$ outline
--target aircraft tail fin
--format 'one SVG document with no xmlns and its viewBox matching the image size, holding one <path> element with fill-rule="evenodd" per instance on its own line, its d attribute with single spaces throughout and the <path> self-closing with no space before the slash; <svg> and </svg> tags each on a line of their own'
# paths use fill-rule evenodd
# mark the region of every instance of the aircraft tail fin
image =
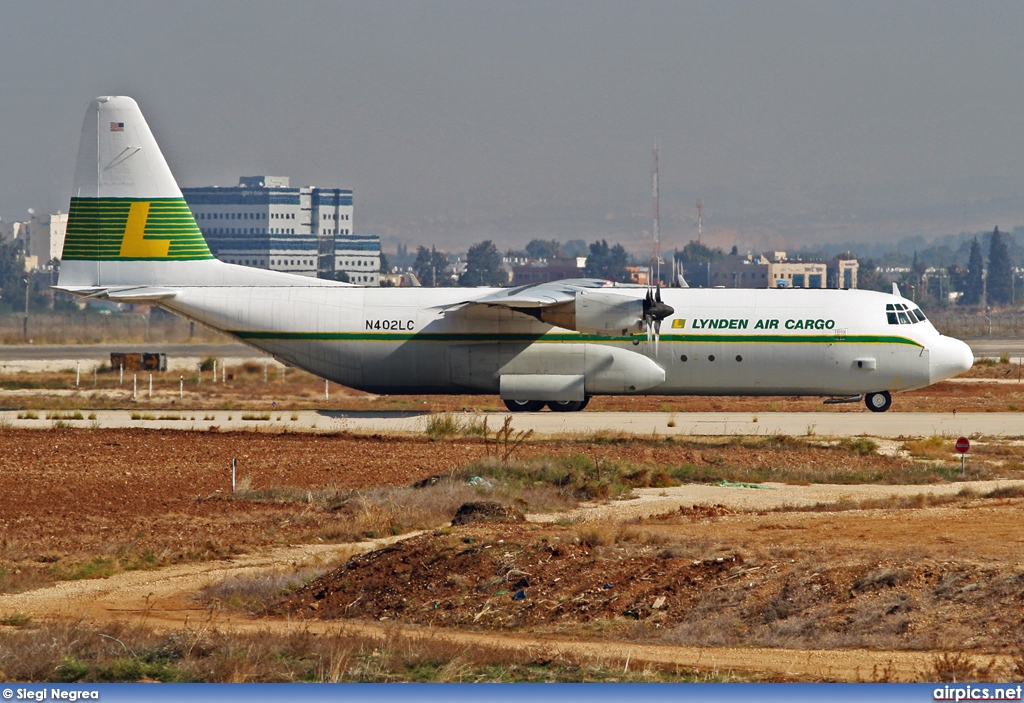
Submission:
<svg viewBox="0 0 1024 703">
<path fill-rule="evenodd" d="M 125 95 L 94 98 L 87 109 L 83 126 L 57 288 L 82 296 L 115 298 L 123 302 L 160 302 L 174 297 L 176 288 L 192 286 L 345 286 L 349 284 L 259 268 L 226 263 L 215 259 L 136 102 Z"/>
<path fill-rule="evenodd" d="M 179 261 L 213 259 L 212 255 L 136 102 L 126 96 L 96 97 L 87 110 L 81 137 L 62 261 L 136 261 L 140 260 Z"/>
<path fill-rule="evenodd" d="M 199 263 L 206 271 L 220 263 L 213 256 L 136 102 L 125 95 L 94 98 L 87 109 L 81 136 L 58 286 L 64 288 L 162 282 L 165 278 L 188 279 L 195 275 L 181 275 Z"/>
</svg>

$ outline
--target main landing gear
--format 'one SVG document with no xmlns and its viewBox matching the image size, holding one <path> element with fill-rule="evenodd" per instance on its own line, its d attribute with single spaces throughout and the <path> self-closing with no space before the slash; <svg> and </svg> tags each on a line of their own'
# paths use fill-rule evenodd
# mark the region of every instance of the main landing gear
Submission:
<svg viewBox="0 0 1024 703">
<path fill-rule="evenodd" d="M 886 391 L 865 394 L 864 402 L 868 409 L 874 412 L 885 412 L 890 408 L 892 401 L 890 393 Z"/>
<path fill-rule="evenodd" d="M 582 401 L 521 401 L 505 399 L 503 401 L 507 408 L 512 412 L 536 412 L 542 410 L 546 404 L 553 412 L 573 412 L 581 410 L 585 408 L 589 401 L 589 397 Z"/>
</svg>

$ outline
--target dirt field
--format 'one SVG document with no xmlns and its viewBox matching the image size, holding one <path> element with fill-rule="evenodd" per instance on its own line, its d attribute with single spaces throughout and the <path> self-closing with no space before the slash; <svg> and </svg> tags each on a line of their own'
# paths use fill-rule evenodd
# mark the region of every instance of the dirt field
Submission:
<svg viewBox="0 0 1024 703">
<path fill-rule="evenodd" d="M 950 484 L 949 464 L 928 456 L 928 443 L 890 446 L 884 455 L 861 440 L 842 444 L 810 439 L 549 441 L 525 443 L 514 459 L 585 464 L 590 474 L 621 466 L 643 485 L 659 484 L 657 470 L 681 466 L 697 484 L 636 490 L 641 500 L 611 501 L 539 515 L 524 523 L 443 528 L 416 501 L 427 495 L 448 518 L 461 501 L 499 495 L 485 482 L 452 490 L 433 482 L 495 451 L 479 438 L 407 439 L 338 435 L 67 429 L 0 431 L 0 588 L 0 620 L 16 624 L 53 616 L 133 622 L 171 631 L 202 619 L 227 632 L 334 632 L 340 626 L 372 636 L 440 637 L 485 650 L 575 651 L 585 656 L 710 672 L 722 667 L 787 680 L 918 680 L 934 677 L 939 653 L 965 654 L 970 677 L 1020 676 L 1019 633 L 1024 627 L 1024 529 L 1020 525 L 1022 481 L 1016 444 L 992 445 L 976 461 L 988 473 L 1017 481 Z M 194 599 L 203 588 L 242 576 L 312 568 L 325 574 L 288 598 L 268 601 L 272 613 L 255 617 Z M 392 532 L 412 536 L 338 567 L 339 560 L 374 547 L 370 538 Z M 230 458 L 238 458 L 239 492 L 230 492 Z M 521 508 L 536 512 L 540 498 L 521 490 Z M 782 480 L 763 489 L 746 488 L 737 480 Z M 835 482 L 837 475 L 852 488 L 809 485 Z M 382 485 L 401 492 L 380 499 Z"/>
<path fill-rule="evenodd" d="M 58 418 L 46 429 L 0 428 L 0 680 L 7 637 L 29 637 L 42 622 L 83 622 L 180 634 L 202 630 L 280 638 L 356 633 L 373 641 L 449 642 L 459 650 L 547 661 L 571 654 L 579 660 L 694 673 L 699 679 L 834 680 L 1019 679 L 1024 673 L 1024 526 L 1024 461 L 1019 443 L 1006 439 L 976 439 L 965 478 L 942 438 L 898 439 L 799 437 L 626 438 L 611 432 L 582 439 L 528 440 L 508 458 L 520 474 L 496 472 L 504 448 L 476 436 L 392 438 L 343 434 L 70 428 Z M 226 384 L 187 378 L 182 399 L 176 377 L 156 377 L 153 398 L 141 381 L 136 396 L 110 372 L 74 385 L 74 371 L 0 374 L 0 407 L 24 410 L 125 408 L 150 415 L 200 413 L 208 409 L 285 414 L 297 409 L 450 411 L 499 408 L 496 397 L 376 397 L 344 389 L 295 371 L 265 378 L 262 364 L 231 366 Z M 896 396 L 893 409 L 911 411 L 1014 412 L 1024 407 L 1024 388 L 1015 364 L 978 364 L 967 379 Z M 587 411 L 865 412 L 862 405 L 822 406 L 820 398 L 595 398 Z M 460 503 L 493 499 L 526 512 L 529 521 L 446 527 Z M 298 590 L 246 600 L 253 585 L 283 574 L 318 575 Z M 237 491 L 231 492 L 231 459 L 237 462 Z M 214 680 L 260 680 L 255 673 Z"/>
</svg>

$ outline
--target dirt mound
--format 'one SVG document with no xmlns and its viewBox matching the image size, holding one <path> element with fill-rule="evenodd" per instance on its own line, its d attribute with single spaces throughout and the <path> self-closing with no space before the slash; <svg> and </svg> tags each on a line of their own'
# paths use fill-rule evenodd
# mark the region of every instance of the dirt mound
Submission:
<svg viewBox="0 0 1024 703">
<path fill-rule="evenodd" d="M 617 553 L 604 547 L 599 555 L 592 544 L 576 540 L 574 534 L 557 528 L 536 536 L 531 526 L 468 527 L 455 534 L 432 533 L 355 559 L 308 585 L 276 611 L 324 618 L 394 618 L 425 624 L 513 628 L 556 621 L 584 622 L 597 618 L 644 618 L 660 608 L 678 615 L 690 607 L 704 580 L 714 581 L 739 563 L 735 557 L 702 562 L 649 550 Z"/>
<path fill-rule="evenodd" d="M 640 620 L 644 632 L 681 644 L 811 647 L 927 648 L 952 646 L 1008 652 L 1024 624 L 1024 573 L 1011 567 L 931 560 L 879 561 L 856 560 L 824 564 L 813 555 L 769 563 L 746 560 L 740 552 L 695 560 L 683 544 L 667 545 L 636 543 L 593 544 L 581 530 L 514 525 L 469 526 L 454 533 L 437 532 L 354 558 L 339 569 L 312 582 L 276 608 L 275 613 L 321 619 L 356 618 L 479 629 L 562 628 L 597 621 L 627 630 Z"/>
<path fill-rule="evenodd" d="M 521 522 L 525 520 L 525 516 L 520 510 L 494 502 L 483 501 L 466 503 L 459 507 L 452 521 L 452 525 L 459 526 L 479 522 Z"/>
</svg>

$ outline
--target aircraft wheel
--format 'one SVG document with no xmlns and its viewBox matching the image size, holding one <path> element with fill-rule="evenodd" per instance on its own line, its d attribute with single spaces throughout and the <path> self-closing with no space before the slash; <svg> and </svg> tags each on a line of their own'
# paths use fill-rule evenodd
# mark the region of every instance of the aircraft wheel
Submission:
<svg viewBox="0 0 1024 703">
<path fill-rule="evenodd" d="M 556 412 L 573 412 L 581 410 L 585 407 L 587 401 L 548 401 L 547 404 L 551 411 Z"/>
<path fill-rule="evenodd" d="M 545 405 L 544 401 L 536 401 L 532 400 L 526 401 L 521 401 L 506 399 L 502 399 L 507 408 L 512 412 L 536 412 L 541 410 Z"/>
<path fill-rule="evenodd" d="M 866 394 L 865 399 L 865 403 L 868 409 L 874 412 L 885 412 L 890 408 L 892 401 L 890 393 L 886 391 Z"/>
</svg>

